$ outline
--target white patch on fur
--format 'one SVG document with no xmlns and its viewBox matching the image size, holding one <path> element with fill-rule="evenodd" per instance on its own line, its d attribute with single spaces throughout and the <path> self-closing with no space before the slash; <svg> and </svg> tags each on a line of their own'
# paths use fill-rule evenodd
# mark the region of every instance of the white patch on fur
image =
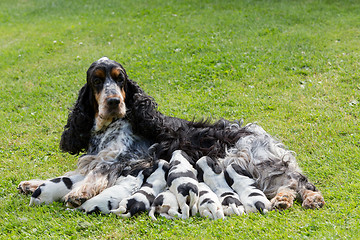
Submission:
<svg viewBox="0 0 360 240">
<path fill-rule="evenodd" d="M 98 60 L 96 61 L 100 63 L 103 62 L 109 62 L 110 60 L 110 59 L 106 57 L 103 57 Z"/>
<path fill-rule="evenodd" d="M 126 109 L 125 100 L 121 93 L 121 89 L 119 87 L 115 82 L 111 82 L 107 79 L 104 84 L 103 89 L 100 94 L 100 96 L 98 100 L 98 112 L 95 119 L 95 131 L 99 131 L 104 128 L 108 126 L 113 120 L 119 118 L 123 118 L 126 114 Z M 109 107 L 107 101 L 109 97 L 116 97 L 120 99 L 120 102 L 116 109 L 109 109 Z M 111 92 L 113 93 L 110 95 L 106 93 Z"/>
</svg>

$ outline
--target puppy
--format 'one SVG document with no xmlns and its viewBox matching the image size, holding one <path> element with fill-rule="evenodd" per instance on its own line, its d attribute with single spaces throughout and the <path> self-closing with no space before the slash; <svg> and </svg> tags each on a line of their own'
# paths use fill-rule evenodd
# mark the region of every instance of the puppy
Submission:
<svg viewBox="0 0 360 240">
<path fill-rule="evenodd" d="M 194 215 L 197 213 L 197 204 L 199 196 L 198 191 L 198 182 L 196 176 L 197 172 L 190 163 L 192 161 L 187 154 L 179 150 L 174 151 L 170 160 L 170 167 L 167 182 L 170 191 L 175 194 L 177 200 L 182 214 L 181 218 L 185 219 L 190 217 L 190 208 L 191 210 L 191 214 Z"/>
<path fill-rule="evenodd" d="M 43 203 L 47 205 L 55 201 L 64 201 L 64 196 L 71 191 L 71 190 L 76 183 L 81 181 L 85 176 L 78 174 L 74 175 L 68 177 L 66 176 L 56 178 L 49 180 L 44 181 L 41 185 L 36 188 L 31 197 L 29 206 L 39 205 Z"/>
<path fill-rule="evenodd" d="M 150 210 L 149 215 L 153 220 L 157 220 L 155 216 L 155 213 L 159 213 L 161 217 L 162 216 L 168 219 L 173 219 L 181 216 L 181 213 L 178 212 L 179 208 L 179 205 L 177 201 L 176 197 L 171 191 L 167 189 L 167 190 L 159 194 L 155 199 L 152 205 Z"/>
<path fill-rule="evenodd" d="M 108 214 L 113 209 L 117 209 L 119 206 L 119 204 L 123 199 L 128 197 L 137 190 L 139 189 L 143 182 L 144 176 L 143 171 L 139 171 L 137 176 L 133 176 L 130 174 L 127 176 L 120 176 L 117 180 L 114 186 L 108 188 L 103 191 L 98 195 L 88 200 L 77 209 L 79 209 L 84 211 L 89 214 L 92 213 L 101 213 Z"/>
<path fill-rule="evenodd" d="M 154 201 L 155 197 L 166 188 L 166 181 L 165 177 L 169 169 L 169 164 L 163 160 L 159 160 L 154 166 L 155 172 L 154 170 L 148 178 L 147 178 L 145 182 L 138 191 L 137 191 L 131 196 L 122 200 L 119 205 L 119 209 L 111 210 L 111 212 L 121 217 L 128 218 L 138 213 L 143 212 L 150 210 L 150 207 Z"/>
<path fill-rule="evenodd" d="M 218 197 L 223 207 L 224 215 L 229 216 L 234 214 L 238 215 L 242 215 L 244 212 L 244 208 L 240 200 L 238 195 L 233 191 L 226 182 L 221 166 L 216 162 L 209 157 L 206 156 L 199 159 L 196 164 L 196 167 L 199 173 L 198 176 L 199 181 L 205 182 Z"/>
<path fill-rule="evenodd" d="M 228 165 L 224 173 L 226 181 L 238 194 L 243 205 L 246 213 L 255 212 L 260 211 L 258 212 L 265 213 L 272 209 L 271 208 L 271 202 L 267 199 L 265 195 L 260 189 L 256 188 L 256 184 L 255 181 L 249 173 L 238 165 L 234 163 L 229 165 Z"/>
<path fill-rule="evenodd" d="M 201 182 L 200 184 L 199 182 L 199 195 L 198 208 L 200 216 L 205 217 L 216 220 L 217 219 L 224 219 L 224 214 L 222 206 L 217 196 L 205 183 Z"/>
</svg>

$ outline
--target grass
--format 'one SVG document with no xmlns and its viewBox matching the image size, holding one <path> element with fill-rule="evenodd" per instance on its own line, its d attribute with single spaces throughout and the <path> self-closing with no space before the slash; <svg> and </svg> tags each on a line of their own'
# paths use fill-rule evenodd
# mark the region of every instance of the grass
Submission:
<svg viewBox="0 0 360 240">
<path fill-rule="evenodd" d="M 0 239 L 81 239 L 85 238 L 100 239 L 146 238 L 151 239 L 199 239 L 226 238 L 233 239 L 356 239 L 360 234 L 359 218 L 360 186 L 360 126 L 359 122 L 360 82 L 359 65 L 360 53 L 360 3 L 356 1 L 307 0 L 301 1 L 229 1 L 127 1 L 5 0 L 0 2 L 0 74 L 0 200 Z M 195 217 L 187 220 L 168 221 L 163 219 L 153 223 L 145 214 L 125 221 L 112 215 L 87 216 L 79 212 L 67 211 L 61 202 L 48 206 L 28 207 L 29 197 L 18 194 L 15 188 L 20 181 L 35 178 L 43 179 L 61 175 L 75 168 L 77 157 L 59 151 L 58 143 L 68 112 L 85 80 L 85 73 L 90 64 L 103 56 L 107 56 L 123 64 L 131 78 L 138 82 L 159 104 L 159 109 L 165 114 L 190 119 L 210 116 L 215 119 L 223 117 L 232 120 L 243 118 L 246 124 L 255 121 L 297 153 L 297 159 L 304 172 L 323 193 L 327 204 L 322 210 L 303 210 L 299 204 L 284 212 L 272 212 L 264 216 L 256 214 L 229 218 L 224 221 L 211 221 Z"/>
</svg>

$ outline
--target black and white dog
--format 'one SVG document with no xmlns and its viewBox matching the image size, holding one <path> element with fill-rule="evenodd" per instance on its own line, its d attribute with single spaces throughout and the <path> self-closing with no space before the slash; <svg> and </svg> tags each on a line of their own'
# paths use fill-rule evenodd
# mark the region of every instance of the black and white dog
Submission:
<svg viewBox="0 0 360 240">
<path fill-rule="evenodd" d="M 60 149 L 75 155 L 86 150 L 87 154 L 79 158 L 78 169 L 74 172 L 85 177 L 75 181 L 67 194 L 52 199 L 63 199 L 71 206 L 78 207 L 86 201 L 97 195 L 107 188 L 113 186 L 118 178 L 126 172 L 151 168 L 154 158 L 170 160 L 174 150 L 183 150 L 194 163 L 204 155 L 220 161 L 225 168 L 230 164 L 235 163 L 250 173 L 257 186 L 271 201 L 273 208 L 286 209 L 292 206 L 295 197 L 302 201 L 305 208 L 321 208 L 324 204 L 324 199 L 318 190 L 305 177 L 297 165 L 294 156 L 260 127 L 255 124 L 251 124 L 244 127 L 225 120 L 221 120 L 213 124 L 206 122 L 194 122 L 166 116 L 158 112 L 156 102 L 149 96 L 133 81 L 129 79 L 124 68 L 118 63 L 107 58 L 101 58 L 90 66 L 87 72 L 87 82 L 80 90 L 77 102 L 69 115 L 68 120 L 61 138 Z M 32 180 L 19 183 L 19 191 L 25 193 L 33 193 L 44 181 Z M 241 153 L 246 150 L 249 154 L 249 158 L 245 161 Z M 45 193 L 44 187 L 41 194 Z"/>
</svg>

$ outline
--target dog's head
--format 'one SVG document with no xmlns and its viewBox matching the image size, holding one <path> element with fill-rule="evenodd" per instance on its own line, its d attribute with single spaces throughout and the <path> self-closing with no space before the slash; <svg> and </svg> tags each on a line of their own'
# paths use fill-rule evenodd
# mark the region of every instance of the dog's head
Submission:
<svg viewBox="0 0 360 240">
<path fill-rule="evenodd" d="M 125 100 L 126 96 L 125 89 L 126 83 L 128 79 L 125 69 L 118 63 L 105 57 L 103 57 L 93 63 L 87 71 L 87 84 L 93 94 L 95 118 L 95 126 L 94 130 L 98 131 L 107 126 L 115 119 L 122 118 L 126 115 L 126 109 Z"/>
<path fill-rule="evenodd" d="M 126 114 L 127 108 L 131 109 L 134 104 L 134 95 L 143 93 L 142 89 L 133 81 L 129 79 L 124 68 L 118 63 L 105 57 L 103 57 L 91 64 L 87 72 L 87 81 L 79 92 L 78 98 L 73 108 L 70 112 L 60 142 L 60 149 L 73 154 L 77 154 L 88 149 L 89 142 L 93 131 L 97 132 L 105 128 L 113 121 L 120 118 L 124 118 Z"/>
</svg>

